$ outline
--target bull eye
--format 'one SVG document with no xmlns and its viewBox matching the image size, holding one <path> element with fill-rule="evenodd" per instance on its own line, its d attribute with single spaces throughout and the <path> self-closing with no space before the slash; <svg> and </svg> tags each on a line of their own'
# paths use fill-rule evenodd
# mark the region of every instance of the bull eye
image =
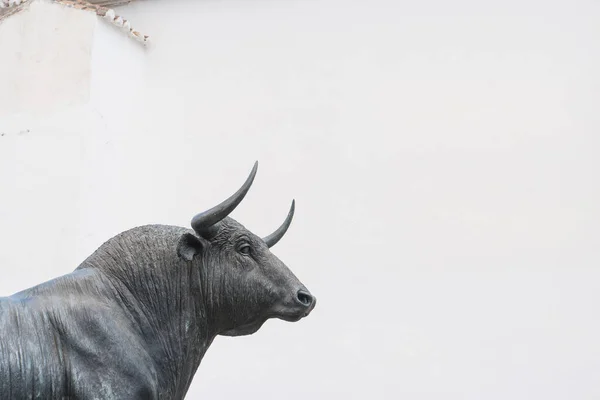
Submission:
<svg viewBox="0 0 600 400">
<path fill-rule="evenodd" d="M 249 244 L 245 243 L 238 246 L 238 252 L 244 255 L 249 255 L 251 252 L 251 248 Z"/>
</svg>

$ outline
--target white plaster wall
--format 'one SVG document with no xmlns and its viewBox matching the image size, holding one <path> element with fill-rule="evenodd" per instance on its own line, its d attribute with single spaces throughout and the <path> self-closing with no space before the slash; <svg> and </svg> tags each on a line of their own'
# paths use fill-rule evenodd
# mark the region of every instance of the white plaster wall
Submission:
<svg viewBox="0 0 600 400">
<path fill-rule="evenodd" d="M 92 41 L 96 20 L 93 14 L 57 6 L 43 1 L 35 1 L 18 14 L 7 18 L 0 25 L 0 48 L 2 52 L 0 58 L 0 117 L 27 110 L 33 112 L 52 112 L 61 108 L 86 103 L 89 99 L 89 89 L 91 71 L 90 56 L 92 52 Z"/>
<path fill-rule="evenodd" d="M 0 24 L 0 68 L 13 74 L 0 73 L 0 294 L 8 294 L 71 270 L 107 238 L 133 226 L 150 223 L 187 225 L 193 215 L 228 196 L 245 178 L 255 159 L 260 160 L 259 174 L 248 197 L 232 215 L 258 234 L 268 233 L 281 222 L 293 197 L 298 201 L 294 226 L 275 250 L 319 299 L 313 315 L 297 324 L 270 321 L 255 336 L 217 339 L 198 371 L 188 398 L 315 399 L 598 399 L 600 366 L 599 171 L 600 8 L 597 2 L 512 1 L 488 2 L 309 0 L 204 1 L 158 0 L 136 3 L 118 10 L 139 30 L 150 35 L 154 45 L 146 50 L 92 16 L 50 5 L 40 16 L 18 15 Z M 60 22 L 68 34 L 47 31 Z M 41 54 L 40 60 L 20 57 L 20 53 Z"/>
</svg>

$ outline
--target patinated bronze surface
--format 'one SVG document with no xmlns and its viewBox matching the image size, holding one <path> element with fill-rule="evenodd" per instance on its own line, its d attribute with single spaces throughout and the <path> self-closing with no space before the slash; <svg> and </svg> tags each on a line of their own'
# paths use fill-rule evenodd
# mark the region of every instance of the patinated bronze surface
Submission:
<svg viewBox="0 0 600 400">
<path fill-rule="evenodd" d="M 227 216 L 242 200 L 252 184 L 257 168 L 256 163 L 249 177 L 236 193 L 219 205 L 194 217 L 192 221 L 193 230 L 175 226 L 153 225 L 138 227 L 122 233 L 107 241 L 71 273 L 0 300 L 0 399 L 183 399 L 206 351 L 217 335 L 235 336 L 253 334 L 270 317 L 296 322 L 310 313 L 317 302 L 297 277 L 268 249 L 280 240 L 290 225 L 294 211 L 294 203 L 283 225 L 263 240 Z"/>
</svg>

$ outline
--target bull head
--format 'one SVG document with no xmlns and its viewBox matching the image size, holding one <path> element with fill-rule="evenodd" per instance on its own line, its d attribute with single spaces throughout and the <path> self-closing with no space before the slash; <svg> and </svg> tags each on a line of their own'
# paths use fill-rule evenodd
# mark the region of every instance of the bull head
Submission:
<svg viewBox="0 0 600 400">
<path fill-rule="evenodd" d="M 291 223 L 294 214 L 295 202 L 293 201 L 287 217 L 281 226 L 271 234 L 261 239 L 228 216 L 242 200 L 250 188 L 257 172 L 258 162 L 256 162 L 248 178 L 239 190 L 220 204 L 195 216 L 190 223 L 196 234 L 185 233 L 178 244 L 178 254 L 187 261 L 197 263 L 205 282 L 212 287 L 206 287 L 203 292 L 210 294 L 208 301 L 212 308 L 211 312 L 220 329 L 219 334 L 231 336 L 244 335 L 254 333 L 268 318 L 277 318 L 289 321 L 296 321 L 308 315 L 316 305 L 316 300 L 283 262 L 270 252 L 270 247 L 274 246 L 285 234 Z"/>
</svg>

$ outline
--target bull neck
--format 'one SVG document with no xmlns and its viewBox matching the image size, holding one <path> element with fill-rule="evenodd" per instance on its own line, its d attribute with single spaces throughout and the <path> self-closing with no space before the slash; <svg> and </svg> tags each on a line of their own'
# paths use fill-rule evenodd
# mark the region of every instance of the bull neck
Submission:
<svg viewBox="0 0 600 400">
<path fill-rule="evenodd" d="M 216 336 L 203 297 L 201 269 L 177 256 L 176 249 L 178 238 L 188 230 L 184 228 L 161 226 L 145 226 L 122 233 L 104 244 L 78 268 L 93 268 L 107 278 L 121 309 L 127 313 L 143 340 L 157 370 L 159 398 L 183 398 L 204 355 Z"/>
</svg>

